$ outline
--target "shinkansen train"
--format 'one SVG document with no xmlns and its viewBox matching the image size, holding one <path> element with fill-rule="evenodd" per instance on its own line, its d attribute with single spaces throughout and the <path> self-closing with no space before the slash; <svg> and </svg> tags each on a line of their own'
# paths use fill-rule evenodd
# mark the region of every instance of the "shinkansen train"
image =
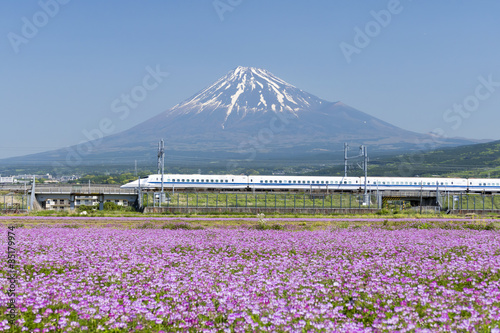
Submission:
<svg viewBox="0 0 500 333">
<path fill-rule="evenodd" d="M 164 174 L 163 179 L 163 189 L 178 190 L 192 190 L 196 189 L 209 190 L 262 190 L 297 191 L 304 190 L 345 191 L 360 191 L 365 189 L 365 177 L 298 176 L 224 175 L 176 174 Z M 418 190 L 458 192 L 474 192 L 487 193 L 500 192 L 500 179 L 481 179 L 447 178 L 396 177 L 368 177 L 366 186 L 369 191 L 386 190 L 414 191 Z M 120 187 L 125 188 L 141 188 L 147 190 L 161 189 L 162 177 L 159 173 L 141 179 L 131 182 Z"/>
</svg>

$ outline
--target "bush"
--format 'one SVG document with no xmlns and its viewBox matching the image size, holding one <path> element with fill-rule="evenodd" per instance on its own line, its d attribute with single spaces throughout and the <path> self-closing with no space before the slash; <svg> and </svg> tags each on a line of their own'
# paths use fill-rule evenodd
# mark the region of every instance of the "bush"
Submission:
<svg viewBox="0 0 500 333">
<path fill-rule="evenodd" d="M 103 208 L 105 211 L 109 211 L 120 210 L 121 206 L 120 206 L 113 202 L 106 202 L 103 204 Z"/>
<path fill-rule="evenodd" d="M 162 229 L 177 230 L 181 229 L 184 230 L 201 230 L 205 229 L 201 226 L 192 226 L 188 224 L 184 223 L 169 223 L 171 224 L 166 224 L 161 227 Z"/>
<path fill-rule="evenodd" d="M 156 225 L 150 222 L 146 222 L 142 224 L 141 224 L 136 227 L 138 229 L 156 229 Z"/>
<path fill-rule="evenodd" d="M 81 227 L 80 225 L 74 224 L 68 224 L 66 225 L 62 225 L 61 228 L 66 228 L 77 229 Z"/>
<path fill-rule="evenodd" d="M 92 206 L 81 205 L 76 208 L 77 212 L 79 212 L 79 213 L 84 211 L 91 212 L 97 208 L 98 207 Z"/>
<path fill-rule="evenodd" d="M 258 223 L 254 228 L 257 230 L 283 230 L 285 229 L 284 225 L 278 224 L 269 225 L 265 223 Z"/>
</svg>

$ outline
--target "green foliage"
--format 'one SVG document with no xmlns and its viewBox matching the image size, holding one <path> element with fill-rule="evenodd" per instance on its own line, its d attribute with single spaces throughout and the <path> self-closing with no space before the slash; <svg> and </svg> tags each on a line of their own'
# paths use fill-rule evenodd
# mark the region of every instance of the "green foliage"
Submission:
<svg viewBox="0 0 500 333">
<path fill-rule="evenodd" d="M 91 211 L 97 210 L 98 207 L 94 206 L 91 206 L 81 205 L 76 208 L 76 210 L 79 214 L 80 213 L 84 211 L 89 212 L 93 212 Z"/>
<path fill-rule="evenodd" d="M 190 224 L 184 223 L 168 223 L 170 224 L 166 224 L 161 227 L 162 229 L 177 230 L 202 230 L 205 229 L 201 226 L 191 226 Z"/>
<path fill-rule="evenodd" d="M 69 224 L 65 225 L 62 225 L 61 228 L 65 228 L 76 229 L 83 227 L 81 225 L 73 224 Z"/>
<path fill-rule="evenodd" d="M 106 211 L 111 211 L 118 210 L 122 207 L 113 202 L 105 202 L 103 205 L 103 209 Z"/>
<path fill-rule="evenodd" d="M 142 224 L 141 224 L 135 227 L 138 229 L 156 229 L 157 227 L 156 225 L 150 222 L 146 222 Z"/>
</svg>

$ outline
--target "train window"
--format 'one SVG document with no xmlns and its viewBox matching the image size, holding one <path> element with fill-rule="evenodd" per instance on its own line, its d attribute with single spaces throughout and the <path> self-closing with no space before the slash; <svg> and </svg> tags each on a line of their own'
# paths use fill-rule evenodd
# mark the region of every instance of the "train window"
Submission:
<svg viewBox="0 0 500 333">
<path fill-rule="evenodd" d="M 324 181 L 321 181 L 322 184 L 324 184 Z"/>
<path fill-rule="evenodd" d="M 313 184 L 316 182 L 314 181 L 310 182 Z"/>
<path fill-rule="evenodd" d="M 296 182 L 294 179 L 293 183 L 295 184 Z"/>
<path fill-rule="evenodd" d="M 280 183 L 282 183 L 281 179 L 279 182 Z"/>
<path fill-rule="evenodd" d="M 225 180 L 226 183 L 228 183 L 228 180 Z"/>
<path fill-rule="evenodd" d="M 353 182 L 349 181 L 349 185 L 350 184 Z"/>
<path fill-rule="evenodd" d="M 356 181 L 356 185 L 358 182 L 359 181 Z"/>
<path fill-rule="evenodd" d="M 405 182 L 405 185 L 408 185 L 408 182 Z"/>
<path fill-rule="evenodd" d="M 263 183 L 263 180 L 260 180 L 260 183 Z"/>
</svg>

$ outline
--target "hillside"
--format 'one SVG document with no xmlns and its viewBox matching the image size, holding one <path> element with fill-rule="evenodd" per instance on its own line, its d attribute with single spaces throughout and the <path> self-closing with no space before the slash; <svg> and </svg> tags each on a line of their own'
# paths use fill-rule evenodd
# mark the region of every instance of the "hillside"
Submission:
<svg viewBox="0 0 500 333">
<path fill-rule="evenodd" d="M 424 152 L 372 158 L 369 163 L 369 176 L 425 176 L 436 175 L 464 177 L 485 177 L 500 178 L 500 141 L 493 141 L 493 142 L 439 149 L 428 152 Z M 340 175 L 344 173 L 344 168 L 342 164 L 337 166 L 310 173 L 316 175 Z M 360 175 L 363 173 L 359 170 L 353 167 L 348 174 L 353 175 Z"/>
</svg>

